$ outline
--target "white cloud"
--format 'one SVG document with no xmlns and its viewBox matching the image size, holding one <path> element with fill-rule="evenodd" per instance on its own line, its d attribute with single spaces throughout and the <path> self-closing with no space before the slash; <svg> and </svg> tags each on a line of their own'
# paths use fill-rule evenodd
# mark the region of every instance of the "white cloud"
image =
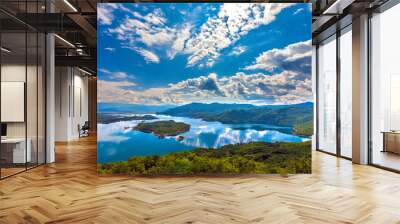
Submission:
<svg viewBox="0 0 400 224">
<path fill-rule="evenodd" d="M 126 81 L 112 81 L 98 80 L 98 87 L 103 90 L 103 89 L 112 88 L 129 87 L 136 86 L 136 84 L 132 82 Z M 102 88 L 105 87 L 107 88 Z"/>
<path fill-rule="evenodd" d="M 160 10 L 162 9 L 157 9 L 143 17 L 144 20 L 154 25 L 163 25 L 166 21 L 166 19 L 165 19 L 162 11 Z"/>
<path fill-rule="evenodd" d="M 176 31 L 174 28 L 170 28 L 164 25 L 166 19 L 163 14 L 161 10 L 154 10 L 154 11 L 145 15 L 144 16 L 137 12 L 133 12 L 131 13 L 133 17 L 126 17 L 124 21 L 116 27 L 108 30 L 111 34 L 115 34 L 119 40 L 125 41 L 125 45 L 131 46 L 135 46 L 137 42 L 143 43 L 149 47 L 157 45 L 162 45 L 167 43 L 171 43 L 174 39 Z"/>
<path fill-rule="evenodd" d="M 112 4 L 99 4 L 97 11 L 97 15 L 98 21 L 102 24 L 107 25 L 111 25 L 114 18 L 112 11 L 113 11 L 113 7 Z"/>
<path fill-rule="evenodd" d="M 114 11 L 118 9 L 122 11 L 129 12 L 131 13 L 131 10 L 130 10 L 122 4 L 116 3 L 99 3 L 97 11 L 97 17 L 99 22 L 104 25 L 110 25 L 112 24 L 115 17 L 114 15 Z"/>
<path fill-rule="evenodd" d="M 123 72 L 115 72 L 114 74 L 113 72 L 113 77 L 116 79 L 126 79 L 128 77 L 127 73 Z"/>
<path fill-rule="evenodd" d="M 124 88 L 132 87 L 136 86 L 136 84 L 131 82 L 125 81 L 112 81 L 98 80 L 97 84 L 98 90 L 98 99 L 102 102 L 128 102 L 129 98 L 126 97 L 130 90 Z"/>
<path fill-rule="evenodd" d="M 264 70 L 271 72 L 278 68 L 282 70 L 292 71 L 302 73 L 310 73 L 312 49 L 311 48 L 311 40 L 300 42 L 289 45 L 282 49 L 274 49 L 266 51 L 261 54 L 257 57 L 255 62 L 251 65 L 246 67 L 245 70 L 253 70 L 257 69 Z"/>
<path fill-rule="evenodd" d="M 262 25 L 266 25 L 275 20 L 277 14 L 279 14 L 283 9 L 292 5 L 293 4 L 281 3 L 272 3 L 266 4 L 254 3 L 250 4 L 246 3 L 239 3 L 235 4 L 227 3 L 220 7 L 220 10 L 217 16 L 210 17 L 207 22 L 202 25 L 199 32 L 189 39 L 185 48 L 186 53 L 190 54 L 187 64 L 189 66 L 202 65 L 206 62 L 207 65 L 213 65 L 214 63 L 220 55 L 220 51 L 228 47 L 250 31 Z"/>
<path fill-rule="evenodd" d="M 236 46 L 236 48 L 235 46 L 229 54 L 230 55 L 237 56 L 243 53 L 247 50 L 247 47 L 243 46 Z"/>
<path fill-rule="evenodd" d="M 136 83 L 128 82 L 116 82 L 112 81 L 98 80 L 98 98 L 99 102 L 117 102 L 124 103 L 147 104 L 178 104 L 182 102 L 175 98 L 171 97 L 171 95 L 166 93 L 169 90 L 165 88 L 152 88 L 141 91 L 135 90 L 128 88 L 136 86 Z"/>
<path fill-rule="evenodd" d="M 282 3 L 254 3 L 250 4 L 246 3 L 227 3 L 219 7 L 219 12 L 214 16 L 209 18 L 200 28 L 195 34 L 192 25 L 188 24 L 169 26 L 163 12 L 159 9 L 154 10 L 150 13 L 144 14 L 127 9 L 123 9 L 117 5 L 118 9 L 124 10 L 129 12 L 125 19 L 118 26 L 108 29 L 109 34 L 116 35 L 121 42 L 123 46 L 128 46 L 131 50 L 143 44 L 149 47 L 160 47 L 164 48 L 169 59 L 173 59 L 177 53 L 188 54 L 187 66 L 212 67 L 220 55 L 220 51 L 232 45 L 239 39 L 250 31 L 262 25 L 266 25 L 275 20 L 276 16 L 285 8 L 289 7 L 294 4 Z"/>
<path fill-rule="evenodd" d="M 159 57 L 154 53 L 148 50 L 141 48 L 135 48 L 136 51 L 141 55 L 142 55 L 147 63 L 159 63 L 160 61 Z"/>
<path fill-rule="evenodd" d="M 167 53 L 169 58 L 172 59 L 174 58 L 177 53 L 182 52 L 183 48 L 184 50 L 184 45 L 187 40 L 190 36 L 191 28 L 192 30 L 192 25 L 188 24 L 184 24 L 183 27 L 176 32 L 175 39 L 172 44 L 171 48 Z"/>
<path fill-rule="evenodd" d="M 115 48 L 109 47 L 105 47 L 107 48 L 103 48 L 108 51 L 113 52 L 115 51 Z"/>
<path fill-rule="evenodd" d="M 127 73 L 119 71 L 115 72 L 112 72 L 106 69 L 99 69 L 99 73 L 100 72 L 106 75 L 107 75 L 108 78 L 111 79 L 125 80 L 126 79 L 129 77 L 131 78 L 134 76 L 130 75 L 130 77 Z"/>
<path fill-rule="evenodd" d="M 141 91 L 128 89 L 125 87 L 134 84 L 110 82 L 106 85 L 108 81 L 101 81 L 102 88 L 99 87 L 99 102 L 113 102 L 117 99 L 123 102 L 139 104 L 180 104 L 194 102 L 210 102 L 214 101 L 225 102 L 245 102 L 268 103 L 297 103 L 312 100 L 311 77 L 300 76 L 298 73 L 287 71 L 272 75 L 267 75 L 260 73 L 251 74 L 237 73 L 231 76 L 219 76 L 213 72 L 207 76 L 202 76 L 185 80 L 177 83 L 173 83 L 164 88 L 152 88 Z"/>
<path fill-rule="evenodd" d="M 162 49 L 166 49 L 166 54 L 169 59 L 173 59 L 177 54 L 183 50 L 185 42 L 190 36 L 190 32 L 193 27 L 189 24 L 184 24 L 179 26 L 171 27 L 164 25 L 167 21 L 163 13 L 159 8 L 147 14 L 143 15 L 137 12 L 131 12 L 124 20 L 124 21 L 117 26 L 113 28 L 108 29 L 109 33 L 116 35 L 121 42 L 122 47 L 133 50 L 141 54 L 147 62 L 159 63 L 160 57 L 156 54 L 155 49 L 161 49 L 156 47 L 162 46 Z M 143 44 L 147 47 L 153 50 L 147 49 L 141 45 Z"/>
<path fill-rule="evenodd" d="M 237 73 L 232 76 L 224 76 L 219 79 L 214 72 L 207 76 L 201 76 L 196 78 L 185 80 L 175 84 L 170 84 L 168 93 L 174 93 L 176 98 L 181 98 L 181 101 L 214 101 L 245 102 L 255 100 L 273 103 L 286 103 L 303 102 L 311 99 L 311 82 L 309 78 L 303 80 L 299 80 L 298 75 L 292 72 L 284 72 L 274 75 L 267 75 L 260 73 L 253 74 Z"/>
<path fill-rule="evenodd" d="M 296 15 L 304 10 L 304 8 L 300 8 L 296 10 L 293 14 L 294 15 Z"/>
</svg>

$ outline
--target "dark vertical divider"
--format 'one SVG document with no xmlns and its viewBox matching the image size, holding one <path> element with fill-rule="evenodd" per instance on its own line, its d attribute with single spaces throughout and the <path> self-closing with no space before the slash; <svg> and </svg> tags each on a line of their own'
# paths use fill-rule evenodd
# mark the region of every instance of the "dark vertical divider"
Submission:
<svg viewBox="0 0 400 224">
<path fill-rule="evenodd" d="M 39 164 L 39 32 L 36 32 L 36 105 L 37 103 L 36 110 L 36 162 L 35 166 L 38 166 Z M 36 7 L 36 13 L 39 13 L 39 3 L 37 0 Z M 39 22 L 38 20 L 37 18 L 37 22 Z"/>
<path fill-rule="evenodd" d="M 318 151 L 319 147 L 319 55 L 319 46 L 317 43 L 316 48 L 315 56 L 316 58 L 316 71 L 315 69 L 316 78 L 315 76 L 316 81 L 316 85 L 315 89 L 316 93 L 316 103 L 315 101 L 316 108 L 315 113 L 316 119 L 316 123 L 315 128 L 316 128 L 315 132 L 316 136 L 315 138 L 316 144 L 316 148 Z"/>
<path fill-rule="evenodd" d="M 367 128 L 368 136 L 368 164 L 373 164 L 373 160 L 372 135 L 372 98 L 371 96 L 372 92 L 371 83 L 372 67 L 371 63 L 372 47 L 372 40 L 371 25 L 372 13 L 370 10 L 368 13 L 368 29 L 367 33 L 368 45 L 367 64 L 368 63 L 367 77 L 368 89 L 367 91 L 368 95 L 367 94 L 368 101 L 367 99 L 368 105 L 368 116 L 367 114 L 368 120 Z"/>
<path fill-rule="evenodd" d="M 2 124 L 1 111 L 2 110 L 1 105 L 1 94 L 2 86 L 1 88 L 2 74 L 2 52 L 0 49 L 0 125 Z M 0 144 L 0 181 L 3 177 L 2 176 L 3 163 L 4 163 L 2 159 L 2 144 Z M 0 47 L 2 47 L 2 23 L 0 20 Z"/>
<path fill-rule="evenodd" d="M 341 117 L 341 113 L 340 102 L 341 104 L 340 93 L 341 74 L 340 51 L 340 40 L 341 32 L 339 28 L 337 28 L 336 37 L 336 154 L 337 156 L 341 156 Z"/>
<path fill-rule="evenodd" d="M 27 165 L 28 155 L 27 151 L 28 145 L 28 140 L 27 136 L 28 132 L 27 126 L 28 128 L 27 121 L 27 93 L 28 69 L 28 34 L 28 25 L 29 24 L 25 23 L 25 89 L 25 93 L 24 112 L 25 132 L 25 170 L 27 170 Z M 27 9 L 28 11 L 27 4 L 27 0 L 25 2 L 25 21 L 27 21 Z"/>
</svg>

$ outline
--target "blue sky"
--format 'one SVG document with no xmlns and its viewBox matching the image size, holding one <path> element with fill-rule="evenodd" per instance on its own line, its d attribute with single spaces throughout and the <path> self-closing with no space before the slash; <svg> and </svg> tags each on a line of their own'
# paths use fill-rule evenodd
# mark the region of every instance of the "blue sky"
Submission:
<svg viewBox="0 0 400 224">
<path fill-rule="evenodd" d="M 193 102 L 214 102 L 268 104 L 285 104 L 311 101 L 311 16 L 309 4 L 284 4 L 262 3 L 258 4 L 238 3 L 220 3 L 146 3 L 134 4 L 100 3 L 98 11 L 98 65 L 99 101 L 154 105 L 167 104 L 183 104 Z"/>
</svg>

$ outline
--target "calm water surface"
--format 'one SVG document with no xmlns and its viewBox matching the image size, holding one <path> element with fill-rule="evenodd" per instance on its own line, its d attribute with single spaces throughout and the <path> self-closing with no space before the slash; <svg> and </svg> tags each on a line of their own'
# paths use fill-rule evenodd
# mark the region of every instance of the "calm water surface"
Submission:
<svg viewBox="0 0 400 224">
<path fill-rule="evenodd" d="M 175 137 L 169 137 L 161 139 L 150 133 L 145 133 L 129 129 L 125 129 L 125 127 L 134 127 L 141 121 L 125 121 L 106 124 L 98 124 L 98 162 L 101 163 L 126 160 L 130 157 L 135 156 L 162 155 L 172 152 L 190 150 L 198 147 L 211 148 L 218 148 L 224 145 L 240 143 L 246 143 L 254 141 L 275 142 L 300 142 L 309 140 L 310 139 L 291 134 L 291 128 L 262 125 L 247 124 L 235 125 L 223 124 L 219 122 L 209 122 L 197 119 L 159 115 L 154 115 L 160 120 L 173 120 L 179 122 L 183 122 L 191 125 L 191 130 L 180 135 L 184 137 L 184 141 L 177 141 Z M 145 121 L 148 122 L 153 122 L 158 120 Z"/>
</svg>

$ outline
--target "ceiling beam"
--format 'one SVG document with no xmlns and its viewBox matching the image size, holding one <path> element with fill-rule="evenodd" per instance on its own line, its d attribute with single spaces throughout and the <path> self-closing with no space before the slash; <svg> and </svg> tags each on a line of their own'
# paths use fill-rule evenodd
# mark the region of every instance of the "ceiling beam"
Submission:
<svg viewBox="0 0 400 224">
<path fill-rule="evenodd" d="M 97 62 L 96 58 L 89 56 L 55 56 L 55 65 L 58 66 L 68 66 L 85 67 L 89 68 L 93 71 L 96 71 L 97 69 Z"/>
<path fill-rule="evenodd" d="M 97 34 L 96 28 L 95 28 L 88 22 L 86 18 L 79 14 L 68 14 L 68 17 L 72 20 L 79 26 L 80 26 L 85 33 L 90 37 L 86 39 L 88 40 L 86 41 L 90 42 L 91 46 L 95 46 L 96 44 L 96 32 Z"/>
</svg>

